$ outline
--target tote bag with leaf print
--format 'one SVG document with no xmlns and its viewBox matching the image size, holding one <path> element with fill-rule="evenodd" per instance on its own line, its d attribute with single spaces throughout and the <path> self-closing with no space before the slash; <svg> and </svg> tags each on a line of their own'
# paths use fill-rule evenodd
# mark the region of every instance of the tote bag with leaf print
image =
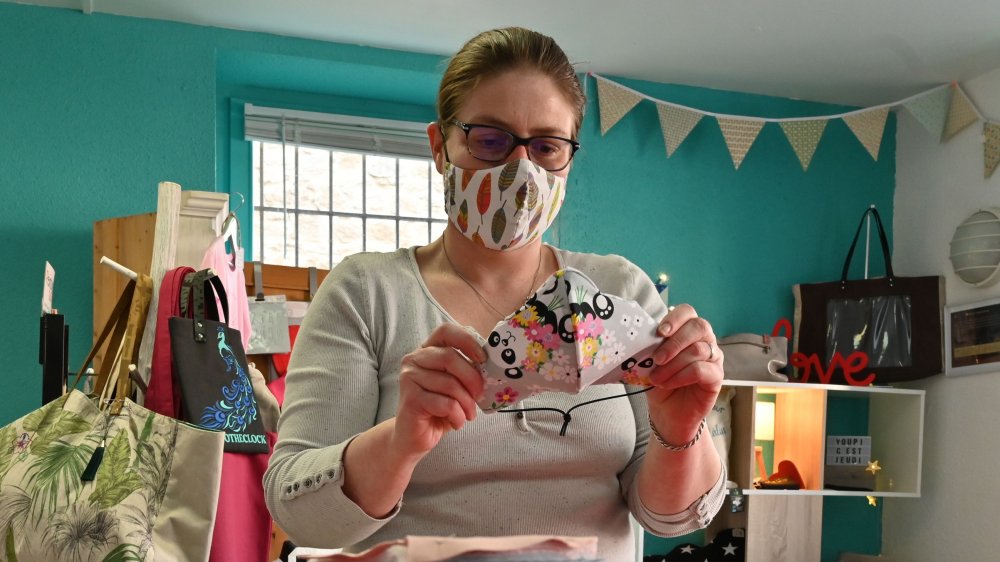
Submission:
<svg viewBox="0 0 1000 562">
<path fill-rule="evenodd" d="M 143 324 L 150 291 L 149 277 L 139 276 L 139 290 L 130 282 L 83 367 L 87 366 L 113 329 L 108 353 L 96 379 L 101 382 L 94 397 L 74 390 L 0 429 L 0 562 L 61 561 L 207 561 L 220 486 L 223 433 L 204 430 L 147 410 L 128 398 L 132 391 L 128 376 L 120 376 L 134 360 L 138 347 L 137 334 Z"/>
</svg>

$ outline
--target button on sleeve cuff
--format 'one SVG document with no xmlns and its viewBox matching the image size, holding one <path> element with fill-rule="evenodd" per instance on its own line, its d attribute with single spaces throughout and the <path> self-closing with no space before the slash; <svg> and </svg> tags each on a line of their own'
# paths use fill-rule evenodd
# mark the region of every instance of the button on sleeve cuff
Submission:
<svg viewBox="0 0 1000 562">
<path fill-rule="evenodd" d="M 267 502 L 273 518 L 297 545 L 322 548 L 342 548 L 358 542 L 368 537 L 393 518 L 399 511 L 401 502 L 385 517 L 376 519 L 366 513 L 343 492 L 344 475 L 343 454 L 349 441 L 321 449 L 306 450 L 284 457 L 270 467 L 266 480 Z"/>
</svg>

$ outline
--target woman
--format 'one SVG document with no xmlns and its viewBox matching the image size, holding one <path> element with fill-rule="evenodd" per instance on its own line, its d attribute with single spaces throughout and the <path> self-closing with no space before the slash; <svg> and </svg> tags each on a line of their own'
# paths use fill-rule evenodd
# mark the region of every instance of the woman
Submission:
<svg viewBox="0 0 1000 562">
<path fill-rule="evenodd" d="M 426 246 L 382 254 L 359 254 L 344 261 L 326 278 L 301 328 L 289 373 L 278 441 L 265 481 L 272 516 L 298 545 L 359 549 L 406 535 L 596 535 L 603 560 L 622 561 L 634 559 L 634 540 L 628 519 L 630 511 L 650 533 L 676 536 L 706 525 L 722 503 L 725 473 L 712 442 L 701 431 L 723 381 L 722 356 L 710 326 L 685 304 L 667 314 L 652 284 L 637 267 L 621 257 L 573 253 L 542 244 L 541 234 L 558 211 L 582 118 L 585 97 L 566 55 L 549 37 L 524 29 L 512 28 L 484 32 L 468 42 L 450 62 L 438 91 L 438 121 L 427 126 L 435 165 L 444 176 L 449 223 L 441 237 Z M 484 336 L 521 305 L 548 276 L 565 266 L 582 270 L 603 292 L 636 300 L 661 323 L 650 392 L 592 403 L 575 410 L 569 432 L 560 437 L 563 416 L 548 412 L 484 413 L 475 406 L 483 391 Z M 483 214 L 469 183 L 504 174 L 536 185 L 537 202 L 548 210 L 541 219 L 517 214 L 525 198 L 506 197 L 493 178 L 490 207 Z M 521 402 L 520 407 L 553 407 L 564 411 L 581 402 L 625 394 L 623 384 L 589 386 L 579 394 L 544 393 Z M 509 220 L 497 224 L 495 208 L 502 205 Z M 651 422 L 658 431 L 649 444 Z"/>
</svg>

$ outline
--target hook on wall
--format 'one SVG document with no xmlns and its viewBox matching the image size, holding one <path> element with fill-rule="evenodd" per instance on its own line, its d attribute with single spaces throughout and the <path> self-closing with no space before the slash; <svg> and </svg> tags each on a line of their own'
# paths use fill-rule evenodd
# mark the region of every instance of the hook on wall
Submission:
<svg viewBox="0 0 1000 562">
<path fill-rule="evenodd" d="M 238 206 L 230 211 L 231 213 L 235 213 L 237 211 L 244 205 L 246 201 L 244 195 L 240 192 L 233 192 L 233 195 L 235 195 L 239 196 L 240 201 Z"/>
</svg>

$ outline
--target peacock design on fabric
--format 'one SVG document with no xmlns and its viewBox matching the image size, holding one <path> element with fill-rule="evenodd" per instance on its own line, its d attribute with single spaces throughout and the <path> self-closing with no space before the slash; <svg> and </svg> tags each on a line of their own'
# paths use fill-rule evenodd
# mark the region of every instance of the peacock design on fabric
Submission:
<svg viewBox="0 0 1000 562">
<path fill-rule="evenodd" d="M 209 429 L 241 433 L 257 418 L 257 409 L 250 380 L 244 369 L 237 360 L 235 354 L 226 341 L 225 327 L 220 325 L 217 332 L 218 346 L 219 352 L 227 368 L 227 373 L 234 373 L 234 378 L 226 387 L 222 388 L 223 399 L 216 401 L 214 405 L 210 405 L 205 408 L 200 419 L 200 425 Z"/>
</svg>

